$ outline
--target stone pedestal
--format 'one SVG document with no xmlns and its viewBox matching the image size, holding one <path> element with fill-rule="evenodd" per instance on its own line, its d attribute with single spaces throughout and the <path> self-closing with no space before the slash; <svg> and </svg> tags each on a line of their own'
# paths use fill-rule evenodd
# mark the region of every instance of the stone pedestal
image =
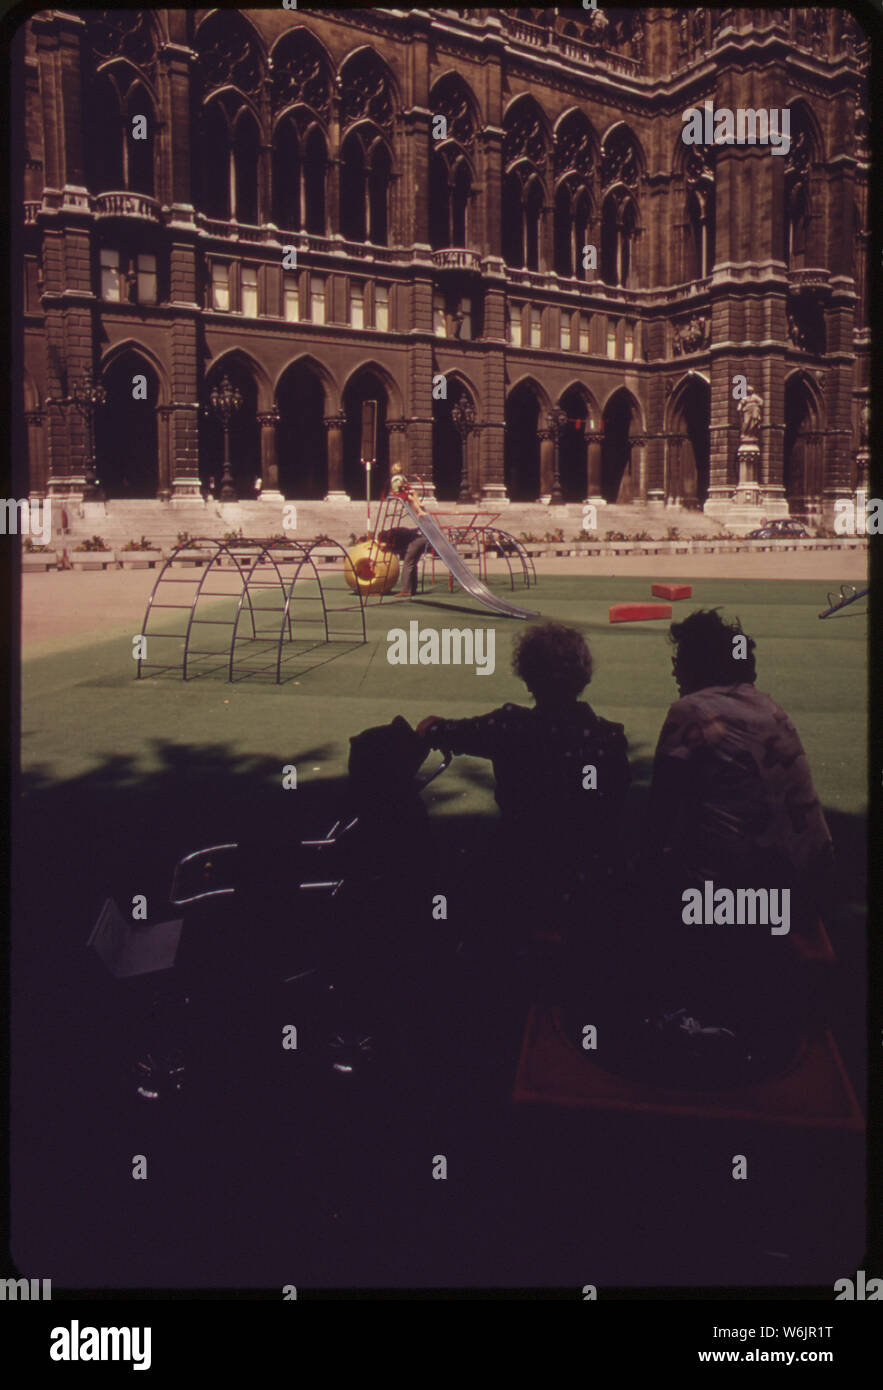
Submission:
<svg viewBox="0 0 883 1390">
<path fill-rule="evenodd" d="M 510 500 L 506 494 L 504 483 L 486 483 L 482 485 L 481 498 L 482 502 L 486 502 L 491 503 L 495 506 L 499 506 L 508 505 Z"/>
</svg>

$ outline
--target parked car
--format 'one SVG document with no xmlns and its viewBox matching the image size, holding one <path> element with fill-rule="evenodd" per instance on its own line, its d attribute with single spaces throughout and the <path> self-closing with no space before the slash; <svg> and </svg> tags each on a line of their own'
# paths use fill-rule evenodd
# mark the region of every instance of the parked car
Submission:
<svg viewBox="0 0 883 1390">
<path fill-rule="evenodd" d="M 758 528 L 748 533 L 746 539 L 806 539 L 810 537 L 808 530 L 800 523 L 789 518 L 781 518 L 765 522 Z"/>
</svg>

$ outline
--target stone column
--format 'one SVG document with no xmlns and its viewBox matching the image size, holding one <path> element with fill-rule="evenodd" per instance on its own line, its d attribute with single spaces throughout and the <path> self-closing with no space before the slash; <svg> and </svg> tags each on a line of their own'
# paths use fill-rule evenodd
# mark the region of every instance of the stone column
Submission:
<svg viewBox="0 0 883 1390">
<path fill-rule="evenodd" d="M 24 419 L 27 432 L 28 492 L 30 497 L 41 498 L 46 495 L 48 487 L 46 463 L 43 450 L 43 428 L 44 412 L 38 409 L 25 412 Z"/>
<path fill-rule="evenodd" d="M 504 444 L 505 424 L 503 420 L 482 422 L 478 427 L 481 488 L 481 500 L 499 506 L 509 504 L 509 499 L 506 490 L 504 468 Z"/>
<path fill-rule="evenodd" d="M 339 413 L 325 418 L 323 422 L 327 432 L 328 488 L 325 500 L 333 502 L 351 501 L 349 495 L 345 492 L 343 484 L 343 430 L 346 423 L 346 413 Z"/>
<path fill-rule="evenodd" d="M 554 444 L 553 433 L 551 429 L 542 429 L 537 432 L 540 443 L 540 496 L 538 500 L 542 503 L 548 505 L 550 500 L 552 487 L 554 466 Z"/>
<path fill-rule="evenodd" d="M 587 432 L 585 436 L 587 443 L 587 492 L 586 501 L 598 506 L 607 506 L 606 499 L 602 496 L 601 485 L 602 461 L 602 444 L 603 436 L 602 432 Z"/>
<path fill-rule="evenodd" d="M 198 469 L 198 450 L 199 442 L 198 419 L 198 404 L 172 405 L 170 421 L 170 455 L 174 465 L 174 474 L 172 485 L 171 505 L 185 505 L 201 499 L 201 487 Z"/>
<path fill-rule="evenodd" d="M 403 419 L 387 421 L 386 426 L 389 442 L 388 453 L 390 472 L 395 464 L 400 464 L 406 478 L 416 476 L 416 470 L 412 471 L 410 456 L 409 422 Z M 427 496 L 434 501 L 434 480 L 430 474 L 420 474 L 419 481 Z"/>
<path fill-rule="evenodd" d="M 642 435 L 635 435 L 630 437 L 629 443 L 630 451 L 630 467 L 633 497 L 642 502 L 646 501 L 646 437 Z"/>
<path fill-rule="evenodd" d="M 157 496 L 159 501 L 168 502 L 172 494 L 169 439 L 171 428 L 171 419 L 174 413 L 170 406 L 165 405 L 157 407 L 158 428 L 157 435 L 158 457 L 158 481 Z"/>
<path fill-rule="evenodd" d="M 277 437 L 276 427 L 280 418 L 278 409 L 274 408 L 268 411 L 258 413 L 257 419 L 261 432 L 260 440 L 261 458 L 261 476 L 262 484 L 259 501 L 282 505 L 285 500 L 279 488 Z"/>
</svg>

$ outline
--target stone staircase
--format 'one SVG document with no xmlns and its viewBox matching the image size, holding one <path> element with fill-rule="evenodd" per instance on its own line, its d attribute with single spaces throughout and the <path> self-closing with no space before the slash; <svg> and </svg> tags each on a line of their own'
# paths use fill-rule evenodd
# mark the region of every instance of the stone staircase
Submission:
<svg viewBox="0 0 883 1390">
<path fill-rule="evenodd" d="M 282 505 L 265 500 L 223 504 L 213 501 L 169 504 L 154 500 L 111 500 L 103 506 L 54 503 L 53 528 L 56 540 L 74 544 L 84 538 L 99 535 L 111 546 L 116 547 L 145 535 L 158 549 L 174 546 L 179 535 L 220 537 L 229 532 L 241 532 L 244 537 L 267 537 L 284 533 Z M 562 529 L 566 539 L 574 539 L 580 531 L 584 510 L 579 503 L 555 508 L 537 503 L 467 506 L 446 502 L 433 504 L 431 510 L 445 513 L 442 524 L 464 522 L 477 512 L 497 515 L 496 526 L 517 535 L 528 533 L 542 539 L 546 533 Z M 720 524 L 691 509 L 635 505 L 598 507 L 594 538 L 603 540 L 609 530 L 630 536 L 642 531 L 655 538 L 663 538 L 670 527 L 676 527 L 682 537 L 719 533 Z M 295 501 L 297 527 L 284 532 L 298 540 L 327 534 L 347 545 L 351 534 L 360 535 L 366 531 L 366 508 L 364 502 Z M 372 525 L 377 519 L 378 503 L 371 503 Z M 66 523 L 63 537 L 59 536 L 63 511 Z"/>
</svg>

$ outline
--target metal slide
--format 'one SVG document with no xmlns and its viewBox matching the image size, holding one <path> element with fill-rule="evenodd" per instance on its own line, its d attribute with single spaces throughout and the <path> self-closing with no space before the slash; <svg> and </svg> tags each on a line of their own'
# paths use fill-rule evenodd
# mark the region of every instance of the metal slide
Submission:
<svg viewBox="0 0 883 1390">
<path fill-rule="evenodd" d="M 416 526 L 429 542 L 436 554 L 463 589 L 481 604 L 504 616 L 522 619 L 527 619 L 539 616 L 536 612 L 525 610 L 492 593 L 469 569 L 457 550 L 444 534 L 435 520 L 427 512 L 417 513 L 406 498 L 400 496 L 399 501 Z"/>
</svg>

